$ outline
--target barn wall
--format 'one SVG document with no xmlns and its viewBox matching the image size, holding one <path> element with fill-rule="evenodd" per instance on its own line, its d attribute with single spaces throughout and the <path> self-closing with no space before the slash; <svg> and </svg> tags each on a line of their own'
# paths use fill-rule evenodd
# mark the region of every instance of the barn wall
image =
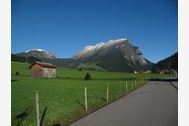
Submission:
<svg viewBox="0 0 189 126">
<path fill-rule="evenodd" d="M 42 78 L 43 76 L 43 71 L 42 67 L 36 64 L 32 66 L 31 71 L 32 77 Z"/>
<path fill-rule="evenodd" d="M 46 68 L 39 66 L 41 65 L 36 64 L 32 66 L 31 71 L 32 77 L 43 78 L 56 78 L 56 69 L 54 68 Z"/>
<path fill-rule="evenodd" d="M 42 68 L 43 70 L 43 75 L 41 75 L 45 78 L 56 78 L 56 69 L 52 68 Z"/>
</svg>

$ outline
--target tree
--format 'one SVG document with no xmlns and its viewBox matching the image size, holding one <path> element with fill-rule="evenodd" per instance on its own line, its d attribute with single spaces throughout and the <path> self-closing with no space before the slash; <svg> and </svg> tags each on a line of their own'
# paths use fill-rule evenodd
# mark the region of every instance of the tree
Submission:
<svg viewBox="0 0 189 126">
<path fill-rule="evenodd" d="M 20 74 L 17 70 L 16 73 L 17 76 L 20 75 Z"/>
<path fill-rule="evenodd" d="M 90 80 L 91 78 L 91 77 L 90 73 L 87 72 L 84 78 L 86 80 Z"/>
</svg>

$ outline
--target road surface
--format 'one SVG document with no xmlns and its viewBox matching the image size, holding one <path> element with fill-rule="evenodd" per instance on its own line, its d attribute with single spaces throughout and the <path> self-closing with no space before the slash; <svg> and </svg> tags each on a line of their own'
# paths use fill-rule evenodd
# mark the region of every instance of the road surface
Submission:
<svg viewBox="0 0 189 126">
<path fill-rule="evenodd" d="M 92 113 L 85 117 L 71 124 L 71 126 L 178 126 L 178 91 L 176 87 L 174 86 L 175 84 L 178 88 L 178 82 L 172 82 L 172 85 L 170 82 L 166 81 L 150 81 L 149 83 L 117 101 L 102 108 L 97 111 Z"/>
</svg>

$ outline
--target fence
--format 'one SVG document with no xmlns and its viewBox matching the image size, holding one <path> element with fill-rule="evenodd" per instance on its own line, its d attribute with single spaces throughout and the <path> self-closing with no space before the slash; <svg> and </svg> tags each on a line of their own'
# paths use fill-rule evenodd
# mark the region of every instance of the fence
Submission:
<svg viewBox="0 0 189 126">
<path fill-rule="evenodd" d="M 106 85 L 103 90 L 106 91 L 101 93 L 105 95 L 104 96 L 105 101 L 101 104 L 104 105 L 105 105 L 116 100 L 117 99 L 123 96 L 136 89 L 144 84 L 144 81 L 142 80 L 135 80 L 131 81 L 120 81 L 116 84 L 113 84 L 109 82 L 106 82 Z M 45 109 L 42 115 L 41 121 L 40 118 L 40 110 L 39 112 L 40 105 L 40 101 L 39 96 L 40 98 L 40 92 L 36 91 L 35 93 L 36 115 L 36 126 L 42 126 L 45 116 L 46 110 L 47 112 L 47 107 L 45 107 Z M 84 88 L 83 95 L 84 93 L 83 97 L 85 112 L 90 113 L 88 112 L 93 111 L 93 108 L 90 108 L 90 103 L 88 97 L 90 94 L 90 89 L 89 91 L 87 85 L 85 85 Z M 22 123 L 20 122 L 18 126 Z"/>
</svg>

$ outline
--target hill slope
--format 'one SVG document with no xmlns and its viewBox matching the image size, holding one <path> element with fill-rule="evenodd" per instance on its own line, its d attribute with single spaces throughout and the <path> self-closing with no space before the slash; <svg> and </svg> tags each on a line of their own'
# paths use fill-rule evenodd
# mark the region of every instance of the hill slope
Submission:
<svg viewBox="0 0 189 126">
<path fill-rule="evenodd" d="M 156 70 L 162 70 L 169 69 L 167 70 L 173 69 L 177 71 L 178 71 L 178 52 L 176 52 L 176 53 L 160 61 L 155 65 L 153 69 Z"/>
</svg>

